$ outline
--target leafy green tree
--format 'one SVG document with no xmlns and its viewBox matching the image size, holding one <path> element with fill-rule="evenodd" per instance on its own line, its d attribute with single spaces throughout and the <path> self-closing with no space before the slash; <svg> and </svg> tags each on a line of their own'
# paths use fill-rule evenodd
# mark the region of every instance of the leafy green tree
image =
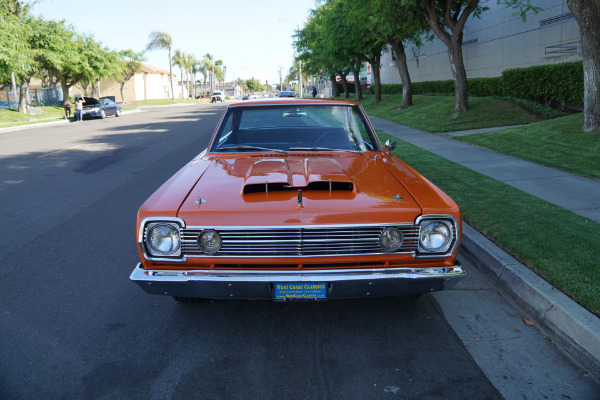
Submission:
<svg viewBox="0 0 600 400">
<path fill-rule="evenodd" d="M 28 15 L 33 7 L 41 1 L 39 0 L 31 1 L 29 2 L 13 0 L 0 0 L 0 16 L 7 16 L 9 15 L 21 17 Z"/>
<path fill-rule="evenodd" d="M 486 8 L 480 5 L 480 0 L 402 0 L 401 4 L 407 8 L 411 8 L 425 19 L 434 33 L 447 47 L 453 77 L 455 84 L 455 104 L 454 113 L 455 117 L 468 109 L 468 87 L 464 62 L 462 54 L 463 29 L 470 15 L 480 16 Z"/>
<path fill-rule="evenodd" d="M 80 83 L 85 85 L 89 85 L 92 89 L 92 96 L 98 90 L 97 96 L 101 98 L 101 89 L 99 85 L 100 80 L 111 77 L 120 72 L 121 67 L 119 53 L 103 47 L 101 43 L 95 41 L 93 37 L 89 36 L 83 36 L 79 38 L 82 52 L 82 54 L 85 60 L 83 72 L 83 77 Z"/>
<path fill-rule="evenodd" d="M 455 106 L 453 115 L 457 117 L 460 113 L 468 110 L 468 87 L 464 62 L 462 54 L 463 30 L 468 19 L 471 15 L 478 17 L 489 8 L 482 5 L 480 0 L 400 0 L 404 10 L 412 10 L 426 20 L 433 33 L 448 47 L 448 54 L 455 85 Z M 538 12 L 539 8 L 531 5 L 531 0 L 498 0 L 499 3 L 518 9 L 518 13 L 524 19 L 528 11 Z"/>
<path fill-rule="evenodd" d="M 27 62 L 29 58 L 29 48 L 28 39 L 31 34 L 30 27 L 22 23 L 15 17 L 0 18 L 0 81 L 5 82 L 11 81 L 15 71 L 20 70 Z"/>
<path fill-rule="evenodd" d="M 403 90 L 401 109 L 404 109 L 412 105 L 412 84 L 407 64 L 407 57 L 405 51 L 405 42 L 410 42 L 419 45 L 423 38 L 427 39 L 431 38 L 429 26 L 425 20 L 415 13 L 414 8 L 407 7 L 401 0 L 357 0 L 356 4 L 361 18 L 367 22 L 368 29 L 381 38 L 385 43 L 391 47 L 393 56 L 400 76 Z"/>
<path fill-rule="evenodd" d="M 150 51 L 158 49 L 164 50 L 168 50 L 169 66 L 170 80 L 172 100 L 174 100 L 174 93 L 173 78 L 172 67 L 173 63 L 172 46 L 172 38 L 170 34 L 165 32 L 157 31 L 152 31 L 149 37 L 149 42 L 146 47 L 146 50 Z"/>
<path fill-rule="evenodd" d="M 122 99 L 122 103 L 125 104 L 126 100 L 124 94 L 124 88 L 126 83 L 142 68 L 142 63 L 145 61 L 144 52 L 134 52 L 133 50 L 129 49 L 119 52 L 120 61 L 119 68 L 113 77 L 120 83 L 120 91 Z"/>
<path fill-rule="evenodd" d="M 294 44 L 299 54 L 297 58 L 303 61 L 306 70 L 313 75 L 329 77 L 334 91 L 333 96 L 338 97 L 336 75 L 340 76 L 344 92 L 344 98 L 349 98 L 349 92 L 346 77 L 350 71 L 352 60 L 347 51 L 339 42 L 339 30 L 335 29 L 337 21 L 345 21 L 345 16 L 336 15 L 338 0 L 320 4 L 317 8 L 311 11 L 308 20 L 302 29 L 297 32 Z"/>
<path fill-rule="evenodd" d="M 264 90 L 264 86 L 256 79 L 253 78 L 251 79 L 246 80 L 246 84 L 247 90 L 251 93 L 255 93 Z"/>
</svg>

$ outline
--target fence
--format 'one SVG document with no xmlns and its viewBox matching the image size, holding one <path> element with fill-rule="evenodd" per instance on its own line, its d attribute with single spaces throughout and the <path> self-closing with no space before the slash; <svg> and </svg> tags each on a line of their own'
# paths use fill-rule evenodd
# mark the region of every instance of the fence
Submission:
<svg viewBox="0 0 600 400">
<path fill-rule="evenodd" d="M 45 106 L 62 104 L 63 98 L 63 93 L 61 88 L 57 87 L 50 87 L 52 88 L 32 89 L 28 89 L 27 94 L 27 105 L 34 106 Z M 14 108 L 18 108 L 18 100 L 19 88 L 17 85 L 17 99 L 13 94 L 12 89 L 0 90 L 0 109 Z"/>
</svg>

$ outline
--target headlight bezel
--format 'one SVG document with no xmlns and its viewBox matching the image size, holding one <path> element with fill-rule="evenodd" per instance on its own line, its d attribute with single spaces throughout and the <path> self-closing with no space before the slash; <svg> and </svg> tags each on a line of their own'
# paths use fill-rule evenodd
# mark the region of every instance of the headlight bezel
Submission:
<svg viewBox="0 0 600 400">
<path fill-rule="evenodd" d="M 182 256 L 182 248 L 183 242 L 182 240 L 181 229 L 185 227 L 185 223 L 180 218 L 146 218 L 140 225 L 140 229 L 138 241 L 146 259 L 150 261 L 183 261 Z M 176 233 L 177 244 L 172 251 L 164 252 L 159 250 L 150 243 L 150 237 L 153 230 L 164 225 Z"/>
<path fill-rule="evenodd" d="M 459 225 L 457 219 L 451 215 L 423 215 L 416 219 L 415 224 L 419 226 L 419 232 L 417 241 L 418 245 L 416 257 L 447 257 L 451 255 L 455 252 L 459 242 L 460 236 Z M 423 244 L 422 237 L 425 228 L 435 224 L 441 224 L 441 226 L 446 228 L 448 233 L 448 240 L 441 246 L 435 248 L 429 247 Z"/>
</svg>

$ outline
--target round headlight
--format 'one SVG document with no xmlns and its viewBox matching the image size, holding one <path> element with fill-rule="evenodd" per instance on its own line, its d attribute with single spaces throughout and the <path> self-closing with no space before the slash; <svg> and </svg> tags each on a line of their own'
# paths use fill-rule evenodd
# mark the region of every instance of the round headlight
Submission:
<svg viewBox="0 0 600 400">
<path fill-rule="evenodd" d="M 403 242 L 403 234 L 398 228 L 389 227 L 384 229 L 379 239 L 381 247 L 386 251 L 391 252 L 395 251 L 400 248 Z"/>
<path fill-rule="evenodd" d="M 452 231 L 448 225 L 440 221 L 424 221 L 421 225 L 420 237 L 419 239 L 421 248 L 429 252 L 442 252 L 446 251 L 452 240 Z"/>
<path fill-rule="evenodd" d="M 200 235 L 198 239 L 198 244 L 203 253 L 209 254 L 213 254 L 219 251 L 221 247 L 222 241 L 219 233 L 213 230 L 204 230 Z"/>
<path fill-rule="evenodd" d="M 153 253 L 161 255 L 170 255 L 177 252 L 179 250 L 180 244 L 179 232 L 174 226 L 166 224 L 158 224 L 149 228 L 147 236 L 148 238 L 148 244 Z"/>
</svg>

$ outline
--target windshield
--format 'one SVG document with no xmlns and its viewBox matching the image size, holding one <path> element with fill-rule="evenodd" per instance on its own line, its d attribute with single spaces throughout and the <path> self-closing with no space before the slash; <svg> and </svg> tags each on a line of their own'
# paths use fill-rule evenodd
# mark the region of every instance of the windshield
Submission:
<svg viewBox="0 0 600 400">
<path fill-rule="evenodd" d="M 362 152 L 379 150 L 375 139 L 358 107 L 339 105 L 280 105 L 270 106 L 229 108 L 211 148 L 212 152 L 275 151 L 351 151 Z"/>
</svg>

